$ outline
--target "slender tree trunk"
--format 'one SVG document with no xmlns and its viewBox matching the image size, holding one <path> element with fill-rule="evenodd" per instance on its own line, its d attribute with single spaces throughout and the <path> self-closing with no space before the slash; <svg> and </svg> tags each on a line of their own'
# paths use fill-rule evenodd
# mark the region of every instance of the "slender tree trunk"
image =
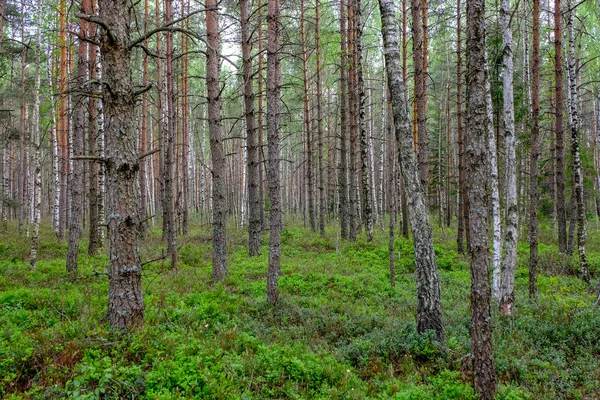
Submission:
<svg viewBox="0 0 600 400">
<path fill-rule="evenodd" d="M 493 108 L 489 67 L 488 62 L 487 51 L 485 55 L 486 93 L 486 107 L 487 125 L 486 127 L 488 143 L 488 155 L 490 170 L 490 177 L 492 214 L 493 236 L 492 286 L 492 297 L 498 300 L 500 299 L 501 280 L 502 276 L 501 270 L 502 266 L 502 248 L 503 250 L 501 223 L 500 197 L 499 192 L 499 179 L 496 136 L 494 130 Z"/>
<path fill-rule="evenodd" d="M 71 218 L 69 224 L 69 236 L 66 268 L 69 273 L 77 272 L 78 266 L 79 241 L 83 232 L 83 221 L 84 191 L 85 183 L 83 174 L 84 162 L 75 160 L 73 164 L 73 170 L 71 180 L 69 184 L 71 199 Z M 88 43 L 80 39 L 78 50 L 77 73 L 77 85 L 81 93 L 75 97 L 73 142 L 72 144 L 74 156 L 82 156 L 84 152 L 85 124 L 85 114 L 87 106 L 87 97 L 84 93 L 86 89 L 85 84 L 87 76 L 88 62 L 87 58 L 88 52 Z M 87 31 L 86 20 L 80 19 L 79 25 L 80 31 L 84 36 Z M 85 10 L 89 10 L 89 0 L 84 0 L 81 7 Z"/>
<path fill-rule="evenodd" d="M 516 164 L 516 148 L 514 126 L 513 72 L 514 74 L 512 43 L 510 0 L 502 0 L 500 7 L 502 31 L 503 49 L 503 121 L 505 141 L 506 162 L 505 166 L 506 172 L 505 194 L 506 208 L 506 229 L 504 241 L 504 256 L 502 262 L 501 273 L 500 296 L 499 302 L 502 315 L 511 315 L 514 307 L 514 281 L 516 272 L 518 229 L 517 177 Z"/>
<path fill-rule="evenodd" d="M 422 186 L 424 190 L 426 205 L 427 203 L 429 174 L 428 167 L 428 139 L 426 125 L 426 119 L 427 115 L 426 111 L 425 94 L 424 52 L 423 29 L 423 13 L 427 11 L 423 7 L 424 4 L 422 0 L 412 0 L 411 6 L 412 22 L 413 55 L 414 83 L 415 91 L 414 95 L 415 107 L 417 146 L 418 152 L 419 175 Z"/>
<path fill-rule="evenodd" d="M 538 160 L 540 151 L 539 146 L 539 112 L 540 108 L 539 99 L 540 69 L 540 40 L 539 36 L 540 24 L 540 0 L 533 0 L 533 12 L 532 16 L 533 22 L 532 65 L 532 86 L 531 90 L 532 118 L 530 159 L 530 195 L 529 218 L 529 242 L 530 246 L 529 269 L 529 296 L 532 297 L 536 295 L 537 287 L 538 243 L 538 174 Z"/>
<path fill-rule="evenodd" d="M 570 110 L 571 118 L 571 138 L 573 165 L 577 218 L 577 243 L 581 275 L 585 283 L 590 284 L 590 279 L 585 247 L 586 233 L 586 220 L 583 181 L 578 129 L 579 128 L 578 99 L 577 70 L 575 52 L 575 36 L 573 22 L 575 11 L 572 0 L 568 0 L 569 9 L 568 20 L 569 48 L 569 60 L 568 64 L 569 72 L 569 82 L 571 94 Z"/>
<path fill-rule="evenodd" d="M 423 189 L 419 177 L 416 156 L 414 151 L 409 122 L 408 103 L 405 86 L 403 85 L 401 63 L 393 0 L 380 0 L 379 5 L 381 14 L 385 60 L 387 71 L 388 84 L 390 88 L 397 144 L 401 168 L 409 198 L 409 216 L 413 233 L 415 258 L 417 273 L 417 327 L 419 332 L 424 332 L 431 329 L 435 331 L 438 340 L 443 340 L 444 332 L 442 319 L 439 277 L 435 257 L 431 227 Z"/>
<path fill-rule="evenodd" d="M 98 188 L 99 180 L 99 164 L 93 160 L 89 164 L 89 230 L 88 253 L 91 256 L 97 255 L 100 245 L 100 229 L 101 231 L 99 216 L 99 192 Z M 88 105 L 88 152 L 93 155 L 97 153 L 97 140 L 98 131 L 97 127 L 98 123 L 97 118 L 97 99 L 90 97 Z M 94 44 L 89 44 L 89 66 L 90 80 L 94 81 L 97 77 L 96 71 L 97 57 L 97 48 Z M 88 29 L 87 33 L 89 37 L 93 37 L 96 33 L 96 25 L 92 23 L 88 23 Z M 92 0 L 90 6 L 89 10 L 83 10 L 88 14 L 92 13 L 95 7 Z"/>
<path fill-rule="evenodd" d="M 104 29 L 101 35 L 101 46 L 104 77 L 103 96 L 104 113 L 107 123 L 105 132 L 106 136 L 107 211 L 109 246 L 109 299 L 108 318 L 112 328 L 122 330 L 143 324 L 144 308 L 141 281 L 142 270 L 138 248 L 139 218 L 139 197 L 136 183 L 138 175 L 139 163 L 137 155 L 137 132 L 133 118 L 136 100 L 131 75 L 131 51 L 129 46 L 131 23 L 130 2 L 126 0 L 99 0 L 100 18 L 109 30 Z"/>
<path fill-rule="evenodd" d="M 176 129 L 176 95 L 174 86 L 173 67 L 173 36 L 171 31 L 167 31 L 166 38 L 166 78 L 167 120 L 165 134 L 165 146 L 163 178 L 165 187 L 164 208 L 163 215 L 165 220 L 167 247 L 167 251 L 171 260 L 171 269 L 177 269 L 178 259 L 178 252 L 176 240 L 175 195 L 175 183 L 174 172 Z M 165 4 L 166 24 L 170 24 L 173 18 L 172 13 L 172 0 L 166 0 Z"/>
<path fill-rule="evenodd" d="M 304 89 L 303 98 L 303 122 L 306 151 L 306 175 L 308 206 L 309 221 L 312 232 L 316 232 L 317 226 L 315 204 L 314 175 L 313 171 L 314 165 L 312 131 L 310 125 L 310 116 L 309 112 L 310 106 L 309 102 L 308 57 L 305 23 L 305 0 L 301 0 L 300 30 L 302 45 L 303 91 Z"/>
<path fill-rule="evenodd" d="M 465 248 L 464 240 L 468 230 L 468 223 L 467 219 L 468 215 L 466 183 L 464 173 L 465 168 L 464 161 L 464 140 L 463 135 L 462 102 L 462 51 L 461 28 L 461 0 L 457 0 L 457 92 L 457 130 L 458 152 L 458 196 L 457 219 L 457 249 L 459 253 L 464 254 Z"/>
<path fill-rule="evenodd" d="M 213 265 L 212 269 L 213 281 L 216 283 L 224 279 L 227 271 L 226 236 L 226 219 L 227 213 L 226 168 L 221 127 L 221 111 L 220 88 L 219 82 L 220 74 L 218 49 L 220 44 L 220 37 L 218 23 L 218 6 L 216 0 L 207 0 L 206 5 L 207 10 L 206 17 L 207 38 L 208 42 L 206 68 L 206 84 L 208 92 L 208 115 L 212 168 L 213 230 Z"/>
<path fill-rule="evenodd" d="M 250 5 L 248 0 L 240 0 L 240 9 L 242 44 L 243 71 L 244 93 L 244 103 L 247 143 L 248 192 L 249 202 L 249 256 L 255 256 L 260 255 L 262 222 L 261 219 L 261 205 L 259 189 L 259 150 L 254 108 L 254 97 L 252 74 L 252 66 L 251 49 L 252 49 L 250 29 Z"/>
<path fill-rule="evenodd" d="M 349 206 L 348 173 L 347 169 L 348 165 L 348 145 L 347 140 L 349 133 L 347 107 L 348 102 L 347 99 L 348 76 L 347 63 L 347 44 L 346 13 L 347 7 L 344 0 L 340 0 L 340 29 L 341 43 L 340 92 L 340 146 L 339 177 L 339 194 L 341 238 L 344 240 L 349 240 Z"/>
<path fill-rule="evenodd" d="M 181 173 L 182 211 L 181 230 L 183 235 L 188 235 L 189 231 L 190 190 L 190 164 L 189 157 L 190 149 L 189 147 L 190 141 L 188 125 L 189 112 L 188 107 L 188 100 L 189 90 L 188 83 L 189 61 L 188 50 L 189 52 L 188 37 L 186 34 L 182 34 L 182 51 L 183 53 L 181 67 L 182 68 L 181 79 L 182 94 L 181 101 L 182 118 L 181 125 Z M 190 7 L 189 0 L 183 0 L 181 4 L 182 8 L 182 15 L 189 15 L 189 11 Z M 189 19 L 185 19 L 182 23 L 185 29 L 188 29 Z"/>
<path fill-rule="evenodd" d="M 362 42 L 361 7 L 361 0 L 354 0 L 355 4 L 355 16 L 356 57 L 359 105 L 358 110 L 360 137 L 361 184 L 364 204 L 363 211 L 363 219 L 365 226 L 366 237 L 368 242 L 373 241 L 373 210 L 372 193 L 369 181 L 369 166 L 368 153 L 369 145 L 366 126 L 366 98 L 363 65 Z"/>
<path fill-rule="evenodd" d="M 264 172 L 266 159 L 264 155 L 263 143 L 264 133 L 264 129 L 263 116 L 264 112 L 263 101 L 264 100 L 263 85 L 264 81 L 263 76 L 263 65 L 264 61 L 263 54 L 263 20 L 262 16 L 263 2 L 262 0 L 258 0 L 258 15 L 257 19 L 258 29 L 258 69 L 257 73 L 258 87 L 258 111 L 257 115 L 258 135 L 259 161 L 259 188 L 260 208 L 261 230 L 266 229 L 265 204 L 265 174 Z"/>
<path fill-rule="evenodd" d="M 139 178 L 140 190 L 140 215 L 142 219 L 140 229 L 140 237 L 146 237 L 148 229 L 147 215 L 148 211 L 147 180 L 147 166 L 148 160 L 144 158 L 140 162 Z M 140 153 L 143 154 L 148 151 L 148 93 L 144 92 L 142 95 L 141 113 L 140 146 Z M 148 56 L 145 52 L 143 56 L 142 79 L 142 87 L 148 86 L 149 64 Z M 144 0 L 144 31 L 149 31 L 149 0 Z M 146 40 L 143 45 L 148 47 L 148 41 Z"/>
<path fill-rule="evenodd" d="M 325 171 L 324 163 L 325 163 L 323 151 L 324 147 L 323 114 L 322 116 L 322 84 L 320 30 L 319 0 L 315 0 L 315 40 L 316 62 L 316 101 L 317 123 L 318 145 L 319 190 L 319 228 L 321 236 L 325 236 L 325 218 L 327 203 Z M 328 153 L 328 157 L 331 155 Z"/>
<path fill-rule="evenodd" d="M 358 207 L 360 203 L 359 194 L 357 191 L 357 166 L 356 153 L 357 127 L 356 108 L 357 102 L 356 93 L 356 69 L 355 30 L 354 26 L 355 18 L 354 13 L 353 0 L 348 0 L 347 7 L 347 29 L 348 51 L 349 58 L 348 63 L 350 66 L 348 72 L 348 84 L 347 88 L 348 98 L 349 142 L 349 179 L 348 183 L 349 187 L 349 241 L 356 241 L 359 222 L 358 219 Z"/>
<path fill-rule="evenodd" d="M 556 191 L 556 208 L 558 228 L 559 251 L 563 253 L 567 253 L 566 214 L 564 188 L 565 187 L 564 172 L 564 139 L 563 116 L 563 72 L 561 15 L 562 13 L 561 0 L 555 0 L 554 11 L 554 39 L 555 61 L 554 69 L 555 75 L 555 169 Z"/>
<path fill-rule="evenodd" d="M 65 238 L 67 219 L 67 206 L 68 208 L 67 189 L 68 171 L 69 167 L 68 158 L 68 141 L 67 90 L 67 69 L 68 59 L 67 55 L 66 18 L 67 9 L 65 0 L 60 0 L 59 5 L 59 32 L 60 54 L 59 98 L 58 117 L 58 126 L 57 133 L 60 152 L 59 153 L 60 188 L 59 225 L 58 236 L 61 241 Z"/>
<path fill-rule="evenodd" d="M 37 267 L 37 262 L 39 239 L 39 232 L 41 216 L 42 200 L 42 174 L 41 151 L 40 118 L 40 85 L 41 81 L 40 76 L 41 61 L 40 57 L 41 49 L 41 35 L 42 9 L 41 0 L 37 0 L 37 22 L 35 56 L 35 81 L 33 119 L 33 143 L 35 150 L 33 164 L 34 164 L 33 211 L 32 237 L 30 253 L 30 269 L 34 271 Z M 0 19 L 3 18 L 2 12 L 0 12 Z M 0 26 L 0 37 L 2 34 L 2 30 Z"/>
<path fill-rule="evenodd" d="M 19 145 L 19 163 L 18 186 L 18 198 L 19 203 L 18 214 L 18 232 L 20 236 L 23 232 L 23 226 L 26 222 L 28 201 L 27 200 L 27 191 L 28 169 L 26 163 L 26 137 L 28 133 L 27 124 L 27 100 L 25 96 L 25 81 L 27 58 L 27 47 L 22 45 L 21 57 L 21 85 L 20 89 L 22 94 L 20 101 Z M 21 42 L 25 44 L 25 13 L 24 4 L 22 1 L 21 6 Z"/>
<path fill-rule="evenodd" d="M 280 121 L 281 97 L 280 77 L 281 73 L 280 60 L 280 39 L 279 35 L 280 23 L 280 6 L 278 0 L 268 0 L 268 17 L 267 76 L 267 126 L 269 158 L 268 169 L 268 179 L 270 206 L 270 230 L 267 284 L 267 301 L 275 306 L 278 300 L 278 278 L 281 267 L 281 233 L 283 228 L 280 180 L 280 148 L 281 142 Z"/>
<path fill-rule="evenodd" d="M 486 188 L 482 183 L 488 180 L 488 168 L 486 164 L 486 145 L 485 141 L 487 117 L 486 112 L 485 55 L 485 0 L 467 0 L 467 46 L 469 50 L 467 58 L 467 117 L 465 155 L 465 164 L 467 175 L 469 203 L 469 223 L 470 237 L 469 250 L 471 257 L 471 304 L 473 375 L 475 389 L 481 400 L 492 400 L 496 392 L 496 382 L 492 348 L 491 294 L 489 276 L 490 268 L 489 264 L 488 229 L 488 209 Z"/>
<path fill-rule="evenodd" d="M 395 287 L 395 249 L 395 223 L 396 217 L 395 213 L 396 209 L 396 179 L 399 172 L 395 170 L 396 158 L 395 156 L 396 150 L 394 139 L 394 130 L 391 99 L 387 99 L 386 104 L 388 111 L 387 122 L 388 144 L 388 152 L 387 156 L 388 168 L 388 204 L 390 216 L 389 221 L 389 240 L 388 244 L 390 276 L 390 283 L 392 287 Z"/>
</svg>

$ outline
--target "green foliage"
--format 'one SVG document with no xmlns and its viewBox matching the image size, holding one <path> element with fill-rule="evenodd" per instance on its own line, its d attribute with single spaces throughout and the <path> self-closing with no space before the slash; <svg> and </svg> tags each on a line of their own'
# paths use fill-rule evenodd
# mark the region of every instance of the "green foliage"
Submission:
<svg viewBox="0 0 600 400">
<path fill-rule="evenodd" d="M 389 282 L 387 236 L 377 234 L 372 244 L 360 239 L 354 243 L 339 242 L 333 229 L 323 238 L 296 224 L 288 224 L 283 235 L 283 264 L 279 282 L 281 301 L 274 309 L 264 299 L 268 250 L 263 247 L 261 256 L 249 259 L 245 246 L 245 234 L 231 227 L 230 270 L 225 282 L 212 286 L 210 266 L 210 234 L 203 231 L 192 232 L 192 239 L 181 248 L 181 269 L 172 271 L 160 261 L 144 266 L 145 326 L 127 335 L 112 333 L 103 317 L 106 308 L 107 278 L 92 271 L 103 271 L 107 263 L 106 255 L 90 258 L 81 253 L 79 275 L 67 276 L 64 272 L 64 248 L 45 228 L 41 235 L 47 239 L 37 271 L 29 272 L 26 240 L 5 241 L 0 248 L 0 396 L 33 398 L 136 399 L 202 398 L 207 399 L 476 399 L 470 380 L 469 292 L 471 283 L 467 259 L 457 253 L 452 234 L 435 231 L 436 255 L 441 272 L 444 317 L 446 324 L 446 343 L 437 343 L 431 334 L 418 334 L 414 320 L 416 288 L 412 242 L 401 237 L 396 240 L 397 285 L 391 289 Z M 600 390 L 600 315 L 592 304 L 594 298 L 577 277 L 577 263 L 557 254 L 555 246 L 540 245 L 539 297 L 527 299 L 527 270 L 519 268 L 516 281 L 517 315 L 511 320 L 499 318 L 494 307 L 494 349 L 500 386 L 497 399 L 586 398 Z M 159 230 L 153 230 L 142 246 L 142 259 L 154 259 L 161 246 Z M 588 257 L 595 270 L 600 256 L 592 240 Z M 528 246 L 519 245 L 519 266 L 527 265 Z"/>
</svg>

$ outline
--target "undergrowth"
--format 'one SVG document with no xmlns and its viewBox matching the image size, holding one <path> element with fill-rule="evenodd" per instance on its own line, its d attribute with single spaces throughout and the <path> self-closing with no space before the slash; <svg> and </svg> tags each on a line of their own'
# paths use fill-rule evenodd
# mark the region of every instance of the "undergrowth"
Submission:
<svg viewBox="0 0 600 400">
<path fill-rule="evenodd" d="M 79 273 L 73 276 L 65 273 L 66 244 L 57 241 L 48 227 L 43 228 L 38 270 L 28 270 L 29 240 L 11 233 L 0 242 L 0 398 L 162 399 L 179 398 L 240 399 L 476 399 L 471 383 L 469 298 L 470 278 L 468 259 L 456 252 L 454 230 L 435 231 L 436 254 L 441 276 L 446 342 L 438 343 L 431 334 L 417 334 L 415 321 L 416 291 L 412 242 L 401 237 L 396 240 L 397 287 L 389 285 L 387 235 L 379 232 L 371 244 L 360 239 L 355 243 L 340 242 L 332 226 L 323 239 L 297 223 L 288 224 L 282 235 L 282 271 L 279 280 L 281 300 L 276 308 L 267 305 L 265 291 L 267 256 L 266 237 L 260 257 L 247 257 L 245 232 L 229 226 L 229 272 L 224 282 L 215 286 L 211 283 L 211 250 L 209 226 L 199 224 L 189 238 L 182 238 L 179 270 L 171 271 L 167 262 L 157 261 L 144 266 L 143 287 L 146 307 L 144 327 L 125 335 L 110 331 L 105 316 L 107 297 L 106 256 L 87 257 L 87 243 L 81 242 Z M 499 383 L 498 399 L 588 399 L 600 397 L 600 312 L 592 305 L 595 295 L 579 279 L 576 259 L 558 255 L 555 246 L 540 245 L 539 296 L 530 300 L 527 295 L 527 246 L 520 243 L 516 290 L 516 313 L 512 319 L 501 318 L 493 306 L 495 362 Z M 158 228 L 152 230 L 140 248 L 143 261 L 158 258 L 165 247 Z M 599 235 L 592 230 L 588 255 L 593 276 L 600 267 Z"/>
</svg>

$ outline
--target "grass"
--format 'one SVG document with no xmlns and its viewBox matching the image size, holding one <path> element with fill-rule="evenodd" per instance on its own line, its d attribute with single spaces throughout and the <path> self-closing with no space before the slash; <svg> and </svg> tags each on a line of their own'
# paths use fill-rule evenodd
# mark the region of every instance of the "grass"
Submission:
<svg viewBox="0 0 600 400">
<path fill-rule="evenodd" d="M 180 269 L 172 272 L 166 262 L 149 263 L 144 270 L 145 326 L 127 335 L 111 332 L 104 316 L 107 300 L 107 276 L 93 272 L 106 270 L 107 256 L 88 257 L 82 242 L 78 276 L 65 275 L 66 244 L 56 241 L 48 227 L 43 228 L 38 271 L 28 271 L 29 240 L 11 233 L 0 242 L 0 397 L 9 398 L 163 399 L 178 398 L 237 399 L 476 399 L 470 380 L 469 294 L 470 278 L 468 259 L 455 252 L 454 230 L 435 231 L 436 254 L 441 274 L 446 343 L 436 343 L 431 335 L 418 335 L 415 322 L 416 290 L 412 242 L 400 237 L 396 242 L 397 286 L 389 286 L 387 235 L 379 232 L 371 244 L 360 239 L 355 243 L 340 243 L 332 226 L 323 239 L 292 220 L 282 234 L 281 301 L 275 309 L 267 305 L 265 288 L 267 259 L 266 239 L 260 257 L 247 257 L 244 232 L 230 225 L 228 272 L 225 282 L 212 286 L 209 226 L 197 226 L 180 250 Z M 588 399 L 600 397 L 600 313 L 592 304 L 596 296 L 576 276 L 577 264 L 573 259 L 558 255 L 554 245 L 541 244 L 540 294 L 534 299 L 527 298 L 527 244 L 520 244 L 516 289 L 516 313 L 512 319 L 501 318 L 493 306 L 495 359 L 499 383 L 498 399 Z M 155 258 L 164 247 L 157 227 L 141 245 L 142 260 Z M 594 277 L 600 266 L 600 232 L 590 231 L 589 259 Z M 543 238 L 552 236 L 548 227 L 544 226 Z"/>
</svg>

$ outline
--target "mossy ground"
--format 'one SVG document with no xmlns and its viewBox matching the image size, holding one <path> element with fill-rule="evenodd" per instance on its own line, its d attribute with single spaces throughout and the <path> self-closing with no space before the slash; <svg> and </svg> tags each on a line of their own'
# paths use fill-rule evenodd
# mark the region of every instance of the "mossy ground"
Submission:
<svg viewBox="0 0 600 400">
<path fill-rule="evenodd" d="M 435 343 L 430 335 L 417 335 L 415 326 L 416 288 L 411 241 L 399 237 L 396 242 L 397 286 L 389 287 L 387 233 L 377 232 L 374 242 L 341 243 L 332 226 L 323 239 L 296 221 L 288 221 L 282 237 L 282 272 L 279 279 L 281 300 L 276 309 L 267 305 L 265 285 L 268 253 L 266 243 L 259 258 L 248 258 L 245 247 L 246 233 L 229 225 L 229 273 L 223 284 L 211 285 L 210 225 L 199 222 L 189 238 L 182 239 L 179 270 L 171 271 L 167 263 L 157 262 L 145 266 L 143 285 L 146 307 L 144 327 L 125 335 L 110 331 L 104 315 L 107 304 L 107 277 L 103 275 L 108 261 L 106 256 L 88 257 L 82 241 L 79 273 L 74 277 L 65 275 L 66 244 L 56 241 L 48 227 L 43 228 L 38 270 L 30 272 L 28 262 L 29 240 L 13 232 L 0 239 L 0 398 L 98 398 L 313 399 L 476 399 L 470 383 L 469 293 L 470 279 L 468 260 L 455 251 L 455 230 L 435 230 L 436 255 L 441 274 L 446 343 Z M 494 306 L 494 351 L 499 384 L 498 399 L 591 399 L 600 397 L 600 312 L 593 304 L 596 294 L 576 278 L 577 261 L 557 254 L 555 246 L 542 244 L 538 298 L 527 298 L 527 244 L 520 244 L 516 289 L 516 313 L 512 319 L 500 318 Z M 154 259 L 164 248 L 157 229 L 142 243 L 142 259 Z M 600 236 L 595 225 L 591 227 L 589 258 L 594 275 L 600 267 Z M 542 232 L 543 243 L 553 242 L 548 228 Z"/>
</svg>

